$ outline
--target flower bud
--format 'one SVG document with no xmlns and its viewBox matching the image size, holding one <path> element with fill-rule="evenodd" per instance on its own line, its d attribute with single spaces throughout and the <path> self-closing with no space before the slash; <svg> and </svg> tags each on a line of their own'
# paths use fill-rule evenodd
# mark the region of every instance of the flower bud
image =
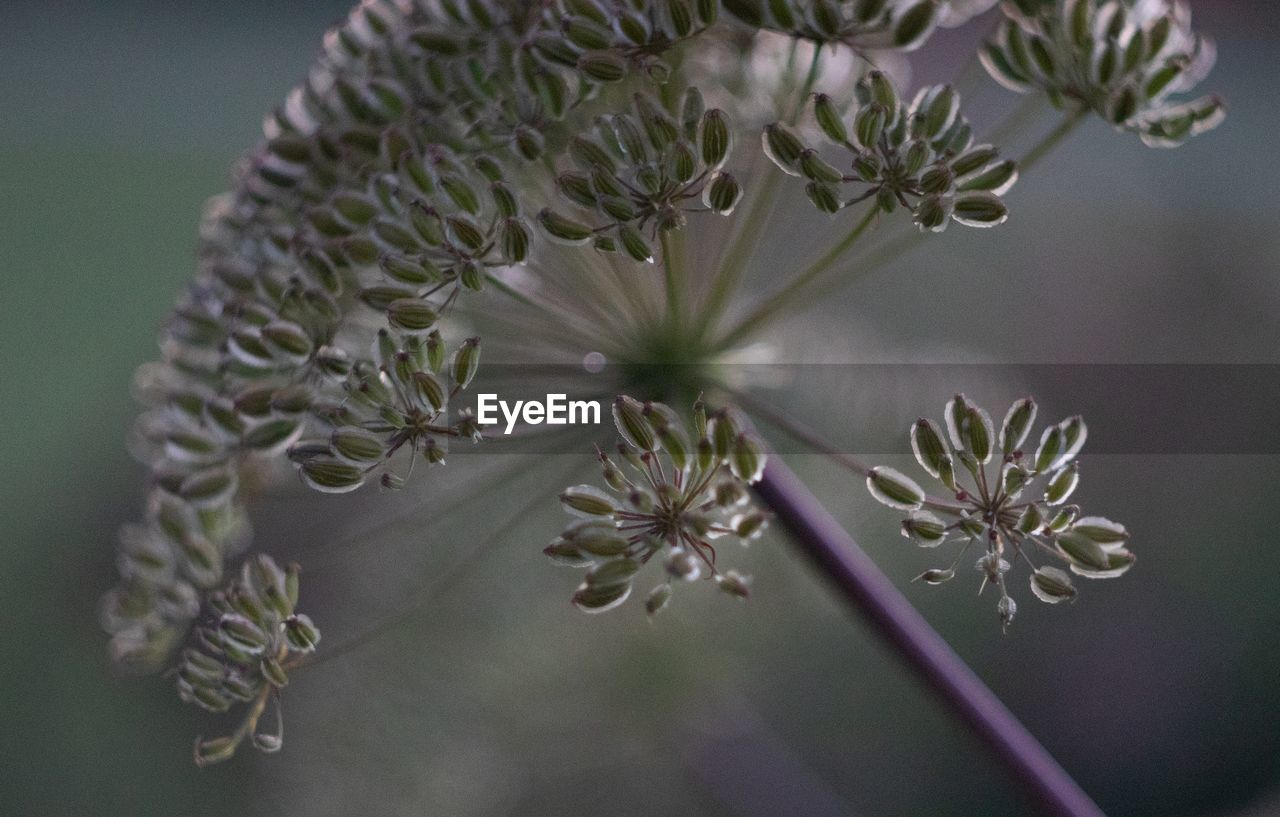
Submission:
<svg viewBox="0 0 1280 817">
<path fill-rule="evenodd" d="M 1055 472 L 1049 477 L 1044 494 L 1044 501 L 1050 505 L 1058 505 L 1067 500 L 1077 487 L 1079 479 L 1078 463 L 1072 462 Z"/>
<path fill-rule="evenodd" d="M 454 355 L 451 372 L 454 383 L 461 388 L 469 386 L 477 371 L 480 358 L 480 340 L 477 336 L 465 340 Z"/>
<path fill-rule="evenodd" d="M 615 424 L 620 435 L 632 446 L 641 451 L 655 451 L 659 447 L 652 427 L 645 419 L 643 406 L 637 400 L 620 394 L 613 402 L 612 411 Z"/>
<path fill-rule="evenodd" d="M 1008 217 L 1008 208 L 998 197 L 990 193 L 980 192 L 970 192 L 956 198 L 953 216 L 957 222 L 966 226 L 982 228 L 996 226 L 1005 222 Z"/>
<path fill-rule="evenodd" d="M 538 215 L 539 222 L 550 238 L 560 243 L 571 245 L 579 245 L 587 243 L 594 234 L 592 229 L 580 223 L 562 216 L 549 209 L 543 209 Z"/>
<path fill-rule="evenodd" d="M 1028 397 L 1014 403 L 1005 416 L 999 436 L 999 443 L 1002 453 L 1007 456 L 1011 455 L 1023 445 L 1037 414 L 1037 406 L 1033 399 Z"/>
<path fill-rule="evenodd" d="M 615 500 L 595 487 L 587 485 L 579 485 L 565 489 L 560 495 L 560 500 L 569 512 L 584 518 L 605 517 L 611 517 L 617 509 Z"/>
<path fill-rule="evenodd" d="M 737 478 L 749 484 L 757 482 L 762 476 L 766 460 L 766 456 L 760 444 L 751 436 L 744 433 L 738 435 L 732 447 L 729 459 L 730 470 Z"/>
<path fill-rule="evenodd" d="M 917 576 L 911 581 L 923 581 L 928 584 L 933 585 L 940 585 L 954 578 L 955 572 L 953 569 L 929 569 Z"/>
<path fill-rule="evenodd" d="M 902 524 L 902 534 L 922 547 L 935 547 L 941 544 L 946 538 L 947 528 L 944 522 L 934 514 L 923 510 L 913 512 Z"/>
<path fill-rule="evenodd" d="M 595 586 L 584 584 L 577 589 L 572 598 L 572 602 L 578 609 L 588 613 L 601 613 L 619 606 L 629 597 L 632 587 L 629 582 L 609 585 Z"/>
<path fill-rule="evenodd" d="M 762 140 L 764 153 L 784 172 L 790 175 L 796 176 L 800 175 L 797 165 L 800 155 L 804 149 L 803 143 L 785 126 L 778 122 L 765 127 Z"/>
<path fill-rule="evenodd" d="M 901 510 L 915 510 L 921 507 L 925 500 L 924 491 L 914 481 L 892 468 L 879 466 L 870 470 L 867 479 L 867 487 L 874 498 L 887 506 Z"/>
<path fill-rule="evenodd" d="M 580 55 L 577 60 L 577 67 L 588 79 L 600 83 L 614 83 L 622 81 L 626 75 L 626 62 L 624 57 L 612 51 L 589 51 Z"/>
<path fill-rule="evenodd" d="M 314 651 L 320 639 L 320 633 L 309 617 L 304 614 L 295 614 L 285 620 L 285 634 L 289 647 L 295 651 L 304 652 Z"/>
<path fill-rule="evenodd" d="M 848 140 L 848 133 L 839 110 L 829 95 L 820 93 L 814 95 L 814 115 L 820 128 L 829 139 L 838 144 L 846 144 Z"/>
<path fill-rule="evenodd" d="M 708 169 L 718 169 L 726 160 L 732 145 L 732 132 L 729 126 L 727 117 L 721 109 L 712 109 L 705 112 L 702 117 L 700 144 L 702 160 Z"/>
<path fill-rule="evenodd" d="M 743 194 L 742 188 L 733 175 L 726 172 L 719 172 L 704 189 L 703 198 L 704 205 L 717 214 L 728 216 L 734 211 Z"/>
<path fill-rule="evenodd" d="M 1032 591 L 1040 600 L 1050 604 L 1055 604 L 1072 599 L 1076 596 L 1077 592 L 1069 576 L 1066 572 L 1054 567 L 1046 566 L 1038 569 L 1033 573 L 1030 579 Z"/>
</svg>

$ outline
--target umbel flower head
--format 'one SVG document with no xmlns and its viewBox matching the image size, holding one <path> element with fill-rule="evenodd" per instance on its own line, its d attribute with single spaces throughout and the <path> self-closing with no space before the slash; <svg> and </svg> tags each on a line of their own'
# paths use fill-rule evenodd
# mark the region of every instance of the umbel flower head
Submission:
<svg viewBox="0 0 1280 817">
<path fill-rule="evenodd" d="M 277 697 L 288 682 L 288 671 L 304 656 L 314 650 L 321 635 L 308 616 L 295 612 L 298 596 L 298 565 L 282 571 L 269 556 L 259 555 L 245 561 L 238 579 L 211 596 L 210 602 L 215 618 L 207 625 L 198 629 L 195 645 L 183 651 L 176 670 L 178 692 L 182 700 L 212 712 L 224 712 L 237 705 L 248 704 L 240 726 L 229 736 L 195 741 L 195 760 L 201 765 L 229 759 L 246 737 L 262 752 L 276 752 L 282 747 L 283 736 Z M 270 699 L 277 701 L 277 721 L 275 734 L 258 732 L 258 723 Z"/>
<path fill-rule="evenodd" d="M 1091 110 L 1119 129 L 1137 133 L 1148 146 L 1173 147 L 1220 124 L 1226 113 L 1221 99 L 1210 95 L 1178 104 L 1169 98 L 1192 89 L 1208 74 L 1217 56 L 1212 42 L 1192 31 L 1189 5 L 1181 0 L 1104 0 L 1007 0 L 1005 6 L 1010 18 L 979 55 L 992 78 L 1018 93 L 1040 89 L 1059 108 L 1078 111 Z"/>
<path fill-rule="evenodd" d="M 990 227 L 1005 222 L 1009 212 L 1000 197 L 1017 179 L 1016 164 L 1011 161 L 998 161 L 998 151 L 991 145 L 974 146 L 972 128 L 960 112 L 960 96 L 949 86 L 923 87 L 910 105 L 903 104 L 887 75 L 873 70 L 855 86 L 851 120 L 828 94 L 815 94 L 812 103 L 814 117 L 825 138 L 847 151 L 848 159 L 845 169 L 830 164 L 782 123 L 767 125 L 762 139 L 766 153 L 783 172 L 808 179 L 806 194 L 816 208 L 831 215 L 874 196 L 876 208 L 889 214 L 902 205 L 922 231 L 942 232 L 952 219 L 969 227 Z M 857 192 L 851 196 L 842 191 L 850 187 Z"/>
<path fill-rule="evenodd" d="M 641 403 L 624 395 L 614 401 L 613 417 L 621 439 L 616 450 L 623 467 L 597 449 L 608 492 L 587 484 L 569 487 L 560 496 L 561 504 L 576 518 L 543 552 L 559 563 L 588 570 L 573 597 L 573 604 L 585 612 L 604 612 L 626 601 L 641 569 L 656 556 L 663 564 L 664 579 L 650 591 L 644 604 L 650 616 L 663 608 L 671 597 L 673 581 L 694 582 L 705 574 L 729 595 L 747 597 L 749 579 L 732 570 L 721 573 L 717 567 L 717 552 L 711 541 L 724 536 L 744 544 L 763 533 L 768 516 L 750 505 L 747 486 L 761 477 L 766 456 L 759 442 L 743 429 L 729 409 L 708 414 L 700 401 L 695 407 L 693 436 L 676 413 L 662 403 Z"/>
<path fill-rule="evenodd" d="M 982 589 L 994 584 L 998 593 L 997 610 L 1005 627 L 1012 622 L 1018 606 L 1008 591 L 1006 575 L 1017 561 L 1030 567 L 1029 583 L 1036 598 L 1051 604 L 1073 599 L 1077 593 L 1069 574 L 1094 579 L 1120 577 L 1136 560 L 1127 547 L 1129 534 L 1123 525 L 1099 516 L 1083 516 L 1078 505 L 1066 504 L 1080 481 L 1077 457 L 1087 438 L 1087 426 L 1078 415 L 1044 429 L 1033 452 L 1026 448 L 1038 410 L 1031 397 L 1012 404 L 997 434 L 988 412 L 959 394 L 945 406 L 945 436 L 936 423 L 922 418 L 911 427 L 911 447 L 920 466 L 954 496 L 955 502 L 933 499 L 911 478 L 889 467 L 873 467 L 867 477 L 868 490 L 881 504 L 910 513 L 902 524 L 902 534 L 924 548 L 935 548 L 952 541 L 964 543 L 950 567 L 927 570 L 917 578 L 933 585 L 953 579 L 958 565 L 973 548 L 980 552 L 975 566 L 982 576 Z M 1053 563 L 1036 566 L 1045 557 Z"/>
<path fill-rule="evenodd" d="M 249 705 L 240 731 L 197 745 L 201 762 L 225 758 L 249 735 L 265 750 L 279 745 L 255 728 L 264 708 L 317 635 L 309 620 L 294 613 L 296 574 L 252 553 L 244 491 L 286 473 L 322 494 L 404 486 L 414 472 L 443 468 L 450 445 L 487 439 L 475 417 L 457 403 L 477 379 L 505 338 L 515 362 L 578 362 L 595 352 L 618 364 L 620 397 L 614 408 L 622 446 L 600 459 L 609 492 L 579 485 L 561 496 L 575 520 L 547 553 L 588 571 L 574 603 L 594 612 L 623 602 L 644 565 L 658 556 L 666 574 L 646 601 L 651 613 L 665 605 L 675 581 L 707 576 L 732 595 L 746 596 L 747 579 L 716 567 L 716 538 L 750 540 L 766 521 L 746 500 L 764 462 L 763 445 L 732 410 L 697 408 L 692 429 L 652 397 L 719 392 L 717 363 L 818 289 L 848 283 L 852 245 L 886 213 L 906 209 L 921 232 L 1001 224 L 1018 167 L 975 137 L 954 89 L 942 84 L 906 94 L 872 66 L 884 51 L 916 52 L 935 29 L 989 10 L 993 0 L 467 0 L 365 0 L 331 33 L 308 76 L 266 120 L 262 139 L 239 161 L 230 191 L 210 201 L 201 223 L 198 270 L 161 333 L 159 362 L 141 368 L 136 383 L 144 405 L 133 447 L 150 472 L 143 519 L 119 533 L 118 583 L 103 599 L 100 617 L 118 665 L 152 672 L 178 659 L 181 697 L 212 710 Z M 1212 61 L 1209 44 L 1191 34 L 1184 6 L 1154 0 L 1114 3 L 1019 0 L 1004 6 L 1012 19 L 984 58 L 996 77 L 1021 89 L 1041 89 L 1065 109 L 1097 111 L 1154 144 L 1172 143 L 1216 124 L 1222 109 L 1214 100 L 1173 106 L 1168 95 L 1189 89 Z M 987 475 L 978 440 L 993 434 L 980 411 L 959 400 L 951 449 L 938 437 L 932 472 L 955 490 L 956 463 L 976 481 L 953 501 L 930 501 L 905 477 L 877 468 L 872 490 L 913 514 L 906 529 L 917 538 L 981 540 L 1006 620 L 1013 616 L 1001 559 L 1044 549 L 1068 569 L 1038 568 L 1032 585 L 1043 599 L 1070 596 L 1070 575 L 1111 576 L 1131 564 L 1122 528 L 1063 507 L 1084 425 L 1057 425 L 1031 466 L 1013 444 L 1001 475 Z M 769 225 L 780 179 L 760 153 L 803 181 L 811 203 L 829 215 L 866 200 L 862 225 L 847 230 L 830 219 L 830 246 L 805 268 L 776 270 L 765 293 L 745 292 L 747 265 Z M 810 148 L 796 120 L 807 108 L 828 145 Z M 747 64 L 768 65 L 767 88 L 745 81 Z M 1021 501 L 1034 477 L 1049 483 L 1041 499 Z M 692 263 L 696 250 L 720 250 L 716 263 Z M 657 362 L 670 381 L 640 371 Z M 731 229 L 693 231 L 725 218 Z M 720 234 L 723 247 L 691 247 Z"/>
</svg>

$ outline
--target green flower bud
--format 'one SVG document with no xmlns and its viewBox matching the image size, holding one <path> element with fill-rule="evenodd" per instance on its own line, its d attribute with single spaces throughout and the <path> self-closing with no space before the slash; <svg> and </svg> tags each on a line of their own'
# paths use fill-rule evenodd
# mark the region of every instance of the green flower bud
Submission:
<svg viewBox="0 0 1280 817">
<path fill-rule="evenodd" d="M 1050 604 L 1054 604 L 1073 599 L 1077 592 L 1071 581 L 1069 574 L 1057 568 L 1046 566 L 1038 569 L 1033 573 L 1030 579 L 1032 591 L 1040 600 Z"/>
<path fill-rule="evenodd" d="M 699 141 L 703 163 L 710 169 L 718 169 L 726 161 L 732 146 L 732 134 L 726 114 L 721 109 L 712 109 L 705 112 L 702 117 Z"/>
<path fill-rule="evenodd" d="M 415 298 L 394 300 L 387 308 L 388 323 L 395 329 L 406 332 L 425 332 L 434 326 L 439 316 L 434 307 L 426 301 Z"/>
<path fill-rule="evenodd" d="M 453 381 L 460 388 L 467 388 L 477 372 L 480 358 L 480 340 L 477 336 L 465 340 L 454 355 L 451 372 Z"/>
<path fill-rule="evenodd" d="M 831 141 L 842 145 L 848 143 L 848 133 L 840 112 L 831 98 L 825 94 L 819 93 L 814 95 L 814 113 L 817 123 L 822 131 Z"/>
<path fill-rule="evenodd" d="M 325 493 L 345 493 L 358 489 L 363 483 L 365 475 L 362 469 L 349 463 L 321 457 L 317 457 L 301 463 L 301 475 L 305 483 L 313 489 Z"/>
<path fill-rule="evenodd" d="M 672 594 L 672 589 L 670 583 L 663 583 L 653 588 L 647 597 L 645 603 L 645 608 L 648 615 L 653 616 L 665 607 L 669 601 Z"/>
<path fill-rule="evenodd" d="M 310 652 L 314 651 L 320 639 L 320 633 L 310 618 L 304 614 L 296 614 L 287 618 L 285 622 L 285 632 L 286 640 L 290 649 L 300 652 Z"/>
<path fill-rule="evenodd" d="M 821 212 L 831 215 L 838 213 L 843 206 L 836 188 L 829 184 L 817 182 L 811 182 L 806 185 L 805 192 L 811 203 Z"/>
<path fill-rule="evenodd" d="M 762 476 L 766 461 L 766 456 L 761 445 L 752 436 L 740 433 L 734 442 L 729 459 L 730 470 L 737 478 L 749 484 L 757 482 Z"/>
<path fill-rule="evenodd" d="M 562 216 L 548 209 L 543 209 L 538 215 L 538 221 L 551 239 L 560 243 L 571 245 L 579 245 L 587 243 L 593 235 L 593 231 L 587 226 Z"/>
<path fill-rule="evenodd" d="M 883 504 L 901 510 L 915 510 L 920 508 L 925 500 L 925 493 L 914 481 L 892 468 L 879 466 L 870 470 L 867 479 L 867 487 L 872 496 Z"/>
<path fill-rule="evenodd" d="M 1058 505 L 1066 501 L 1077 487 L 1079 479 L 1078 463 L 1070 463 L 1052 474 L 1048 480 L 1044 495 L 1044 501 L 1050 505 Z"/>
<path fill-rule="evenodd" d="M 611 517 L 617 511 L 617 505 L 614 499 L 598 489 L 588 485 L 579 485 L 567 489 L 560 494 L 560 500 L 569 512 L 584 518 Z"/>
<path fill-rule="evenodd" d="M 1058 533 L 1055 538 L 1056 545 L 1070 563 L 1087 569 L 1104 570 L 1108 569 L 1110 565 L 1107 555 L 1099 545 L 1086 535 L 1073 529 Z"/>
<path fill-rule="evenodd" d="M 887 112 L 885 107 L 878 103 L 874 102 L 858 110 L 854 120 L 854 133 L 859 144 L 869 150 L 874 150 L 877 146 L 887 121 Z"/>
<path fill-rule="evenodd" d="M 954 578 L 956 572 L 952 569 L 930 569 L 915 577 L 912 581 L 923 581 L 928 584 L 933 585 L 940 585 Z"/>
<path fill-rule="evenodd" d="M 382 438 L 371 432 L 352 427 L 335 430 L 330 438 L 330 445 L 337 456 L 354 464 L 365 464 L 382 460 L 386 450 Z"/>
<path fill-rule="evenodd" d="M 733 175 L 726 172 L 719 172 L 703 190 L 703 203 L 715 213 L 726 216 L 732 213 L 741 199 L 743 194 L 742 188 Z"/>
<path fill-rule="evenodd" d="M 1072 526 L 1072 530 L 1086 536 L 1106 550 L 1115 550 L 1129 540 L 1130 535 L 1124 526 L 1105 518 L 1096 516 L 1080 517 Z"/>
<path fill-rule="evenodd" d="M 922 547 L 936 547 L 946 540 L 947 528 L 945 523 L 933 513 L 921 510 L 913 512 L 902 524 L 902 534 Z"/>
<path fill-rule="evenodd" d="M 625 58 L 613 51 L 589 51 L 580 55 L 577 59 L 577 67 L 588 79 L 600 83 L 614 83 L 622 81 L 626 77 L 627 67 Z"/>
<path fill-rule="evenodd" d="M 715 575 L 715 580 L 719 588 L 733 597 L 744 599 L 749 597 L 749 587 L 750 579 L 735 570 L 730 570 L 724 573 Z"/>
<path fill-rule="evenodd" d="M 205 740 L 197 738 L 194 745 L 194 759 L 197 766 L 201 767 L 225 761 L 233 756 L 238 746 L 238 740 L 231 737 L 220 737 L 215 739 Z"/>
<path fill-rule="evenodd" d="M 762 140 L 764 153 L 784 172 L 795 177 L 800 175 L 797 165 L 801 154 L 805 148 L 803 144 L 786 126 L 778 122 L 765 127 Z"/>
<path fill-rule="evenodd" d="M 953 216 L 957 222 L 970 227 L 991 227 L 1004 223 L 1008 217 L 1008 209 L 996 195 L 983 192 L 970 192 L 957 197 L 954 208 Z"/>
<path fill-rule="evenodd" d="M 653 429 L 644 416 L 644 407 L 637 400 L 620 394 L 613 402 L 612 412 L 615 424 L 619 433 L 628 444 L 641 451 L 655 451 L 659 446 Z"/>
<path fill-rule="evenodd" d="M 920 2 L 908 7 L 895 20 L 892 32 L 893 45 L 903 50 L 911 50 L 920 46 L 933 30 L 936 23 L 939 4 L 933 0 L 920 0 Z"/>
<path fill-rule="evenodd" d="M 572 602 L 579 610 L 589 613 L 601 613 L 615 608 L 623 603 L 630 595 L 632 586 L 629 582 L 602 586 L 593 586 L 586 584 L 579 587 L 572 597 Z"/>
<path fill-rule="evenodd" d="M 814 181 L 828 183 L 837 183 L 843 181 L 843 174 L 837 169 L 825 161 L 813 149 L 806 149 L 800 154 L 799 165 L 802 175 Z"/>
</svg>

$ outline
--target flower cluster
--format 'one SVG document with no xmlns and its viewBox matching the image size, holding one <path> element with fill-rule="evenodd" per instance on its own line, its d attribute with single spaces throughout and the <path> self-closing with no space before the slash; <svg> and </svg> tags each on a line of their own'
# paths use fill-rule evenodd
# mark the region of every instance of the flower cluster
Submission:
<svg viewBox="0 0 1280 817">
<path fill-rule="evenodd" d="M 1148 146 L 1171 147 L 1217 126 L 1226 115 L 1222 101 L 1213 95 L 1182 103 L 1170 102 L 1170 96 L 1193 89 L 1211 70 L 1216 53 L 1212 42 L 1192 32 L 1189 7 L 1181 0 L 1104 0 L 1011 0 L 1005 4 L 1010 17 L 980 55 L 991 77 L 1018 93 L 1041 89 L 1058 108 L 1078 111 L 1091 110 L 1119 129 L 1137 133 Z"/>
<path fill-rule="evenodd" d="M 902 524 L 902 534 L 923 547 L 934 548 L 954 539 L 965 542 L 951 567 L 928 570 L 917 578 L 936 585 L 953 579 L 957 565 L 974 544 L 983 551 L 975 566 L 982 575 L 982 588 L 992 583 L 999 592 L 997 610 L 1006 628 L 1017 612 L 1016 601 L 1008 594 L 1006 578 L 1013 560 L 1022 560 L 1031 568 L 1031 590 L 1042 601 L 1053 604 L 1076 597 L 1069 573 L 1053 565 L 1036 566 L 1032 556 L 1046 555 L 1078 576 L 1097 579 L 1117 577 L 1130 569 L 1136 558 L 1126 547 L 1130 536 L 1124 526 L 1099 516 L 1082 516 L 1079 506 L 1066 504 L 1080 481 L 1077 457 L 1087 438 L 1087 427 L 1079 415 L 1045 428 L 1033 455 L 1023 450 L 1035 420 L 1038 406 L 1028 397 L 1011 406 L 997 434 L 989 414 L 960 394 L 945 406 L 946 437 L 934 422 L 921 418 L 911 428 L 911 446 L 921 467 L 955 496 L 955 502 L 931 499 L 917 483 L 894 469 L 879 466 L 869 471 L 866 484 L 874 497 L 887 506 L 910 513 Z"/>
<path fill-rule="evenodd" d="M 814 207 L 830 215 L 872 197 L 883 212 L 892 212 L 900 205 L 911 212 L 920 230 L 941 232 L 952 219 L 967 226 L 990 227 L 1006 221 L 1008 209 L 1000 198 L 1018 179 L 1015 162 L 998 160 L 998 151 L 990 145 L 973 145 L 972 129 L 961 113 L 959 96 L 949 85 L 922 88 L 910 105 L 903 104 L 887 75 L 874 70 L 856 84 L 850 127 L 840 106 L 827 94 L 815 94 L 812 103 L 814 117 L 825 138 L 845 149 L 851 157 L 846 171 L 824 160 L 819 151 L 804 144 L 797 135 L 780 122 L 767 126 L 762 137 L 766 152 L 783 172 L 809 180 L 805 190 Z M 849 184 L 858 192 L 850 195 L 842 191 Z"/>
<path fill-rule="evenodd" d="M 212 712 L 224 712 L 238 704 L 250 704 L 238 728 L 230 736 L 195 740 L 196 764 L 203 765 L 229 759 L 247 737 L 261 752 L 279 751 L 283 737 L 277 709 L 277 725 L 275 734 L 258 732 L 258 724 L 267 704 L 288 682 L 288 672 L 302 657 L 315 649 L 321 635 L 308 616 L 295 612 L 298 596 L 298 567 L 292 564 L 287 571 L 281 570 L 269 556 L 258 555 L 244 562 L 238 580 L 211 596 L 210 605 L 217 618 L 197 631 L 195 645 L 183 651 L 176 670 L 178 692 L 182 700 Z"/>
<path fill-rule="evenodd" d="M 559 173 L 555 183 L 562 196 L 583 210 L 591 211 L 602 226 L 587 225 L 545 208 L 538 218 L 552 240 L 571 245 L 591 244 L 595 249 L 612 252 L 620 248 L 637 261 L 651 262 L 654 254 L 643 232 L 652 221 L 653 233 L 681 228 L 691 207 L 690 202 L 701 197 L 705 208 L 725 216 L 732 212 L 743 192 L 733 176 L 720 170 L 731 150 L 731 130 L 725 113 L 717 109 L 705 110 L 701 95 L 695 87 L 686 92 L 679 122 L 648 94 L 636 93 L 633 98 L 634 112 L 600 117 L 590 131 L 576 135 L 569 144 L 569 155 L 576 168 Z"/>
<path fill-rule="evenodd" d="M 820 44 L 843 44 L 861 53 L 884 49 L 913 50 L 923 44 L 939 22 L 940 12 L 949 4 L 933 0 L 856 0 L 849 2 L 829 0 L 725 0 L 725 8 L 742 22 Z"/>
<path fill-rule="evenodd" d="M 768 520 L 763 512 L 750 507 L 746 486 L 760 478 L 766 457 L 760 445 L 726 409 L 708 415 L 700 401 L 696 406 L 693 441 L 677 414 L 661 403 L 642 403 L 622 395 L 614 401 L 613 416 L 621 439 L 617 453 L 626 470 L 598 450 L 604 479 L 613 494 L 589 485 L 570 486 L 559 497 L 566 510 L 577 518 L 543 552 L 559 563 L 588 570 L 572 601 L 585 612 L 601 612 L 622 604 L 629 596 L 638 571 L 655 556 L 660 556 L 667 577 L 646 596 L 646 610 L 652 615 L 665 606 L 672 595 L 672 580 L 695 581 L 706 571 L 725 593 L 746 598 L 749 579 L 732 570 L 721 573 L 716 566 L 716 550 L 710 541 L 725 535 L 745 543 L 761 534 Z"/>
</svg>

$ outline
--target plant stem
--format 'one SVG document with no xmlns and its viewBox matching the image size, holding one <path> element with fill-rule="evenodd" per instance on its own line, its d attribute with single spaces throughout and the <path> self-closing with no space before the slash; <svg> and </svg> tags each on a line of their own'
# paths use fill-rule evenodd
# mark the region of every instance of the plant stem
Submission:
<svg viewBox="0 0 1280 817">
<path fill-rule="evenodd" d="M 1102 811 L 980 679 L 947 644 L 780 459 L 771 457 L 756 491 L 792 535 L 798 545 L 844 598 L 935 693 L 977 734 L 1043 813 L 1055 817 L 1103 817 Z"/>
<path fill-rule="evenodd" d="M 681 272 L 677 265 L 678 257 L 673 246 L 672 230 L 659 230 L 661 249 L 661 262 L 663 267 L 666 293 L 666 320 L 678 337 L 682 329 L 682 289 L 683 283 L 680 279 Z"/>
<path fill-rule="evenodd" d="M 860 222 L 840 241 L 778 292 L 761 303 L 731 329 L 721 342 L 722 346 L 727 348 L 772 318 L 779 312 L 790 306 L 805 288 L 849 250 L 873 223 L 879 211 L 878 205 L 874 198 L 870 202 L 868 210 Z"/>
<path fill-rule="evenodd" d="M 1026 154 L 1018 163 L 1020 172 L 1026 173 L 1046 156 L 1083 121 L 1088 111 L 1083 109 L 1069 115 L 1062 120 L 1056 128 L 1049 133 Z"/>
</svg>

